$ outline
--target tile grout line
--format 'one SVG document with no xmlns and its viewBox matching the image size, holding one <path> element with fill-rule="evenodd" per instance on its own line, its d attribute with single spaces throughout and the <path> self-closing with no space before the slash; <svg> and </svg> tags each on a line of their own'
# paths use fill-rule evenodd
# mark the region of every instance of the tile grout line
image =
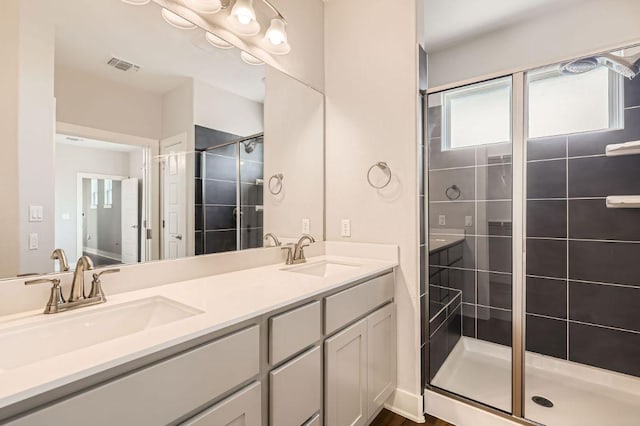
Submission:
<svg viewBox="0 0 640 426">
<path fill-rule="evenodd" d="M 569 360 L 569 284 L 569 231 L 570 227 L 569 222 L 569 138 L 567 135 L 566 142 L 566 168 L 565 172 L 566 176 L 565 189 L 565 196 L 567 197 L 566 204 L 566 223 L 565 227 L 566 247 L 566 274 L 565 278 L 566 292 L 566 314 L 567 323 L 565 324 L 566 328 L 566 359 Z"/>
</svg>

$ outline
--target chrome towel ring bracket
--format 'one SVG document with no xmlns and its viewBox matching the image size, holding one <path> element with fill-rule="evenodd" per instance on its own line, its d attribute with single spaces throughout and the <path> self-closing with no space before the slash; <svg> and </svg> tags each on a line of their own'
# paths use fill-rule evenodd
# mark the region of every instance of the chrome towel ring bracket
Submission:
<svg viewBox="0 0 640 426">
<path fill-rule="evenodd" d="M 269 192 L 273 195 L 277 195 L 281 193 L 283 188 L 283 183 L 284 175 L 281 173 L 273 175 L 269 178 L 268 184 L 268 188 Z"/>
<path fill-rule="evenodd" d="M 367 180 L 370 186 L 376 189 L 382 189 L 388 186 L 392 179 L 392 173 L 390 168 L 386 162 L 377 162 L 368 169 L 367 176 Z M 377 185 L 372 182 L 371 176 L 374 169 L 379 169 L 386 177 L 381 185 Z"/>
<path fill-rule="evenodd" d="M 452 185 L 445 190 L 445 194 L 448 199 L 453 201 L 459 199 L 461 195 L 461 191 L 459 187 L 455 184 Z"/>
</svg>

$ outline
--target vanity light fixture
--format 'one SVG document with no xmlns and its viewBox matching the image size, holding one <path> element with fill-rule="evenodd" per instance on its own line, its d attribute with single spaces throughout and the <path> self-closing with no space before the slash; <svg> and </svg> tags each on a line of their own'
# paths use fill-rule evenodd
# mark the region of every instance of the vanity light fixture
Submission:
<svg viewBox="0 0 640 426">
<path fill-rule="evenodd" d="M 286 23 L 283 18 L 278 17 L 271 20 L 270 26 L 265 34 L 264 41 L 264 45 L 265 49 L 274 54 L 282 55 L 287 54 L 292 50 L 288 42 L 288 37 L 286 31 Z"/>
<path fill-rule="evenodd" d="M 262 65 L 265 63 L 263 61 L 248 53 L 244 51 L 241 51 L 240 55 L 242 60 L 247 64 L 257 66 Z"/>
<path fill-rule="evenodd" d="M 148 4 L 152 0 L 122 0 L 124 3 L 132 5 L 141 6 Z"/>
<path fill-rule="evenodd" d="M 236 0 L 227 19 L 230 29 L 238 34 L 246 36 L 254 36 L 260 32 L 261 27 L 256 18 L 255 10 L 253 6 L 253 0 Z"/>
<path fill-rule="evenodd" d="M 186 6 L 195 11 L 204 14 L 214 14 L 218 12 L 222 9 L 222 4 L 221 0 L 183 0 L 183 2 Z"/>
<path fill-rule="evenodd" d="M 205 32 L 205 38 L 207 42 L 214 46 L 214 47 L 222 49 L 229 49 L 234 47 L 232 44 L 227 42 L 221 38 L 209 32 Z"/>
<path fill-rule="evenodd" d="M 196 28 L 197 26 L 191 22 L 171 11 L 162 7 L 161 14 L 164 20 L 170 25 L 176 28 L 183 30 L 191 30 Z"/>
</svg>

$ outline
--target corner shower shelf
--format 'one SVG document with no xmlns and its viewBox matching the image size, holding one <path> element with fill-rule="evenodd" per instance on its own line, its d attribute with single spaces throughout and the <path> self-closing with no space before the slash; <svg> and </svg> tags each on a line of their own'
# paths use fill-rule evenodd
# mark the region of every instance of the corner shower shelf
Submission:
<svg viewBox="0 0 640 426">
<path fill-rule="evenodd" d="M 614 156 L 635 155 L 640 154 L 640 141 L 633 141 L 624 143 L 616 144 L 610 144 L 606 146 L 606 156 Z"/>
<path fill-rule="evenodd" d="M 606 204 L 607 208 L 640 208 L 640 196 L 608 196 L 606 199 Z"/>
</svg>

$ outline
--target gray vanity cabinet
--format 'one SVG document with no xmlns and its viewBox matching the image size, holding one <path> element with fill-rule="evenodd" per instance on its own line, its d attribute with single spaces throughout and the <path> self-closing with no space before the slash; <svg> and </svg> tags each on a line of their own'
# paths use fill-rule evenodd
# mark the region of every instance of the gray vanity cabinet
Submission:
<svg viewBox="0 0 640 426">
<path fill-rule="evenodd" d="M 222 401 L 211 408 L 206 410 L 188 421 L 182 424 L 182 426 L 262 426 L 261 393 L 261 382 L 256 382 Z"/>
<path fill-rule="evenodd" d="M 326 340 L 325 347 L 325 417 L 328 425 L 337 426 L 357 426 L 367 424 L 379 411 L 396 386 L 396 320 L 395 305 L 390 303 Z"/>
</svg>

